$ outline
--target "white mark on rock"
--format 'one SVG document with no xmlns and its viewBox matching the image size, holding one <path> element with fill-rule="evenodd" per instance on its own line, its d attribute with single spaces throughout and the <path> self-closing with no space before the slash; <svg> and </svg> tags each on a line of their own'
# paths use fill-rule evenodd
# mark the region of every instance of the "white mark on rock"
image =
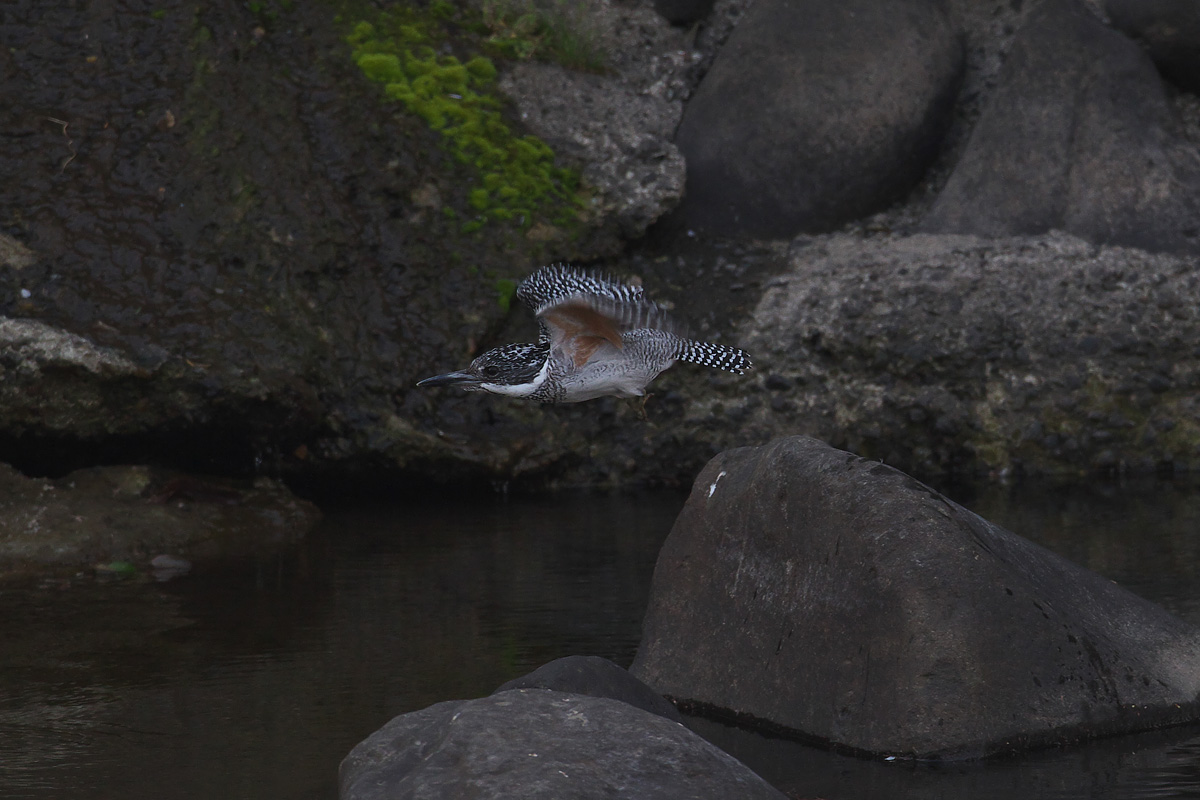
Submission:
<svg viewBox="0 0 1200 800">
<path fill-rule="evenodd" d="M 712 497 L 719 482 L 721 478 L 728 474 L 723 469 L 717 476 L 709 488 L 707 497 L 710 498 Z"/>
</svg>

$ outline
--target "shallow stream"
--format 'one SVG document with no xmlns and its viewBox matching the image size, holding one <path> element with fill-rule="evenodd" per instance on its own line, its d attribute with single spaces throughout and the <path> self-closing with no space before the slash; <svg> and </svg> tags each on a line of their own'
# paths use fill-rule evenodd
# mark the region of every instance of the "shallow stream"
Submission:
<svg viewBox="0 0 1200 800">
<path fill-rule="evenodd" d="M 548 661 L 568 654 L 601 655 L 627 666 L 635 653 L 654 560 L 684 498 L 680 493 L 563 494 L 549 498 L 449 497 L 399 505 L 328 511 L 322 528 L 303 545 L 264 560 L 213 565 L 173 582 L 71 580 L 0 589 L 0 798 L 336 798 L 336 765 L 352 746 L 395 715 L 444 700 L 480 696 Z M 852 759 L 699 721 L 696 727 L 797 798 L 1130 798 L 1200 797 L 1200 730 L 1188 729 L 1113 739 L 1009 759 L 935 767 Z M 951 497 L 1200 624 L 1200 487 L 1178 483 L 1062 488 L 1039 486 L 950 490 Z"/>
</svg>

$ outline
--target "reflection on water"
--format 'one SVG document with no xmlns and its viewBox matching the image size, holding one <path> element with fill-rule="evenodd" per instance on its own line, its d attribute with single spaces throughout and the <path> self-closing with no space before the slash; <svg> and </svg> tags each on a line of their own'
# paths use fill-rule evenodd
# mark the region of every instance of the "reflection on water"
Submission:
<svg viewBox="0 0 1200 800">
<path fill-rule="evenodd" d="M 654 559 L 684 497 L 670 494 L 562 495 L 549 499 L 456 501 L 329 512 L 322 530 L 303 546 L 268 560 L 210 567 L 173 583 L 97 582 L 90 579 L 0 590 L 0 798 L 333 798 L 337 763 L 351 747 L 396 714 L 448 699 L 479 696 L 553 658 L 570 654 L 600 655 L 628 665 L 636 647 Z M 798 798 L 1200 797 L 1200 733 L 1184 730 L 1115 739 L 982 764 L 908 765 L 855 760 L 698 721 L 696 727 Z M 1177 483 L 1059 489 L 1039 485 L 950 492 L 963 503 L 1200 624 L 1200 491 Z"/>
<path fill-rule="evenodd" d="M 351 747 L 394 715 L 447 699 L 479 696 L 551 659 L 568 654 L 601 655 L 627 665 L 632 660 L 656 553 L 684 499 L 674 494 L 559 497 L 552 500 L 450 500 L 424 505 L 329 513 L 322 529 L 307 545 L 272 560 L 198 572 L 171 584 L 92 583 L 0 593 L 0 798 L 329 798 L 335 796 L 336 765 Z"/>
</svg>

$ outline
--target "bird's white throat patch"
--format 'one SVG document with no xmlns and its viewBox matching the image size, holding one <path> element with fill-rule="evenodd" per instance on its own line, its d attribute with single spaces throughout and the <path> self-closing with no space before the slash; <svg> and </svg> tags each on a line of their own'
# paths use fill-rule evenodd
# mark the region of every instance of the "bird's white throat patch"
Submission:
<svg viewBox="0 0 1200 800">
<path fill-rule="evenodd" d="M 530 382 L 514 385 L 490 383 L 481 383 L 480 388 L 490 393 L 514 397 L 528 397 L 538 390 L 546 381 L 549 371 L 549 359 L 547 359 L 538 373 Z"/>
</svg>

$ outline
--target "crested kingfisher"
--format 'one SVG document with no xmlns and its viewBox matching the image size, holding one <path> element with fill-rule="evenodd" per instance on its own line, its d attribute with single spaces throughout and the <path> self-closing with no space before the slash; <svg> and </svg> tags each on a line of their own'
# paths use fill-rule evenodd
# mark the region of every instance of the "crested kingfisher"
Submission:
<svg viewBox="0 0 1200 800">
<path fill-rule="evenodd" d="M 533 311 L 539 323 L 539 342 L 510 344 L 484 352 L 462 372 L 452 372 L 424 379 L 417 386 L 457 386 L 467 391 L 481 391 L 551 403 L 578 402 L 609 395 L 621 398 L 643 397 L 647 384 L 678 360 L 742 374 L 753 365 L 748 354 L 734 347 L 689 339 L 665 309 L 646 297 L 640 287 L 614 281 L 606 277 L 562 264 L 540 268 L 519 285 L 515 295 Z"/>
</svg>

